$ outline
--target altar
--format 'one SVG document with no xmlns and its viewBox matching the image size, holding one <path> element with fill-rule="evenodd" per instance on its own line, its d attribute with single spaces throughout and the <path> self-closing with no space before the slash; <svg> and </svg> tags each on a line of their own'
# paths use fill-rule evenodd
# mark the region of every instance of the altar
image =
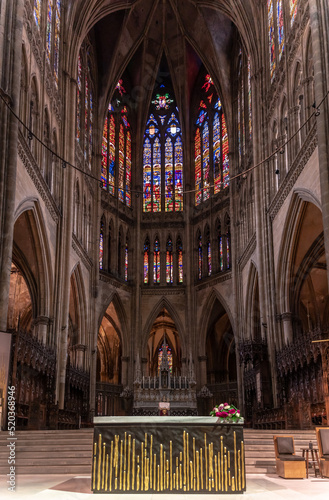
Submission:
<svg viewBox="0 0 329 500">
<path fill-rule="evenodd" d="M 201 417 L 157 416 L 153 417 L 138 416 L 134 417 L 94 417 L 94 433 L 91 487 L 94 493 L 167 493 L 207 493 L 212 494 L 241 493 L 246 490 L 245 469 L 245 454 L 243 436 L 243 424 L 221 424 L 215 417 Z"/>
</svg>

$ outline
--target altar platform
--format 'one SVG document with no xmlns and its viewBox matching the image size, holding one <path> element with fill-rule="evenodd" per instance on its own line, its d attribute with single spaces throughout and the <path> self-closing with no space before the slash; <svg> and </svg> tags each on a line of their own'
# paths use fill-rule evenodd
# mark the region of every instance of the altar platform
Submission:
<svg viewBox="0 0 329 500">
<path fill-rule="evenodd" d="M 195 494 L 200 493 L 214 494 L 241 493 L 246 490 L 245 471 L 245 457 L 243 435 L 243 425 L 220 423 L 213 417 L 148 417 L 94 417 L 94 434 L 91 488 L 94 493 L 135 493 Z"/>
</svg>

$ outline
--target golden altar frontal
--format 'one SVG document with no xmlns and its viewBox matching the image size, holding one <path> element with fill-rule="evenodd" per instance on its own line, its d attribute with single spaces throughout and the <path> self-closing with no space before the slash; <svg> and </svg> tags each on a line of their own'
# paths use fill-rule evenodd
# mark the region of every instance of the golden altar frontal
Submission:
<svg viewBox="0 0 329 500">
<path fill-rule="evenodd" d="M 245 467 L 245 457 L 242 424 L 219 423 L 215 417 L 94 417 L 94 433 L 91 487 L 94 493 L 167 493 L 210 493 L 214 494 L 241 493 L 246 490 Z"/>
</svg>

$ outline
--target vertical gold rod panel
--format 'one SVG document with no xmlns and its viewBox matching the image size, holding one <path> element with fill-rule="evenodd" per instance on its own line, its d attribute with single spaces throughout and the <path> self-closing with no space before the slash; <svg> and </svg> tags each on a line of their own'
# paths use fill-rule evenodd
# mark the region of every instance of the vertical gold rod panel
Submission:
<svg viewBox="0 0 329 500">
<path fill-rule="evenodd" d="M 218 474 L 218 486 L 219 492 L 222 488 L 221 484 L 221 480 L 220 463 L 220 452 L 218 452 L 217 457 L 218 457 L 217 462 L 218 467 L 218 471 L 215 472 Z"/>
<path fill-rule="evenodd" d="M 140 483 L 140 471 L 139 460 L 139 456 L 137 456 L 137 469 L 136 486 L 136 491 L 139 491 Z"/>
<path fill-rule="evenodd" d="M 105 491 L 108 491 L 108 481 L 109 465 L 109 456 L 110 455 L 106 454 L 106 465 L 105 482 Z"/>
<path fill-rule="evenodd" d="M 119 435 L 115 435 L 115 443 L 114 458 L 115 476 L 115 490 L 119 489 L 118 488 L 118 465 L 119 461 L 118 457 L 119 451 L 118 452 Z"/>
<path fill-rule="evenodd" d="M 176 457 L 176 488 L 178 491 L 179 487 L 179 466 L 178 457 Z"/>
<path fill-rule="evenodd" d="M 102 458 L 102 466 L 101 475 L 102 473 L 101 480 L 101 486 L 102 490 L 104 490 L 105 484 L 105 473 L 106 451 L 105 443 L 103 443 Z"/>
<path fill-rule="evenodd" d="M 217 469 L 218 465 L 217 460 L 217 455 L 215 455 L 215 490 L 218 491 L 218 484 Z"/>
<path fill-rule="evenodd" d="M 235 486 L 235 490 L 237 490 L 237 480 L 238 476 L 237 465 L 237 455 L 236 438 L 236 433 L 234 430 L 234 468 Z"/>
<path fill-rule="evenodd" d="M 145 490 L 148 491 L 149 489 L 150 467 L 150 460 L 148 456 L 146 459 L 146 477 Z"/>
<path fill-rule="evenodd" d="M 194 481 L 193 474 L 193 463 L 194 462 L 190 461 L 190 476 L 191 486 L 191 490 L 193 490 L 193 485 Z"/>
<path fill-rule="evenodd" d="M 159 487 L 160 479 L 160 466 L 158 463 L 157 468 L 157 491 L 160 491 L 160 485 Z"/>
<path fill-rule="evenodd" d="M 172 442 L 170 439 L 170 491 L 172 491 L 172 483 L 173 479 L 172 475 L 173 471 L 172 466 Z M 185 431 L 184 432 L 185 434 Z"/>
<path fill-rule="evenodd" d="M 141 472 L 140 485 L 141 491 L 143 491 L 144 473 L 144 442 L 142 442 L 141 445 Z"/>
<path fill-rule="evenodd" d="M 245 463 L 244 447 L 244 443 L 245 442 L 241 441 L 241 458 L 242 464 L 241 462 L 242 474 L 242 489 L 246 488 L 245 487 Z"/>
<path fill-rule="evenodd" d="M 163 458 L 163 477 L 164 487 L 164 491 L 166 488 L 166 451 L 164 451 Z"/>
<path fill-rule="evenodd" d="M 157 469 L 156 464 L 156 454 L 154 454 L 154 462 L 153 460 L 154 466 L 154 470 L 153 485 L 153 489 L 156 490 L 156 473 Z"/>
<path fill-rule="evenodd" d="M 130 488 L 130 475 L 131 457 L 131 434 L 129 434 L 128 437 L 128 463 L 127 480 L 127 489 L 129 492 Z"/>
<path fill-rule="evenodd" d="M 122 481 L 123 463 L 123 441 L 121 438 L 120 443 L 120 474 L 119 479 L 120 477 L 119 489 L 122 490 Z"/>
<path fill-rule="evenodd" d="M 195 484 L 196 474 L 196 456 L 195 441 L 195 437 L 193 437 L 193 470 L 194 482 Z M 194 487 L 194 492 L 195 490 L 195 485 Z"/>
<path fill-rule="evenodd" d="M 232 492 L 235 492 L 235 479 L 233 475 L 232 478 Z"/>
<path fill-rule="evenodd" d="M 231 488 L 231 473 L 229 469 L 228 474 L 228 484 Z"/>
<path fill-rule="evenodd" d="M 182 479 L 183 481 L 182 467 L 182 463 L 180 463 L 179 466 L 179 476 L 180 490 L 184 489 L 183 488 L 183 484 L 181 483 L 183 483 Z"/>
<path fill-rule="evenodd" d="M 206 433 L 204 433 L 205 451 L 205 473 L 206 485 L 206 489 L 208 489 L 208 464 L 207 447 L 207 438 Z"/>
<path fill-rule="evenodd" d="M 203 450 L 201 446 L 200 449 L 200 474 L 201 478 L 200 476 L 201 482 L 201 490 L 203 490 Z"/>
<path fill-rule="evenodd" d="M 111 444 L 110 459 L 110 477 L 109 482 L 110 482 L 109 486 L 109 490 L 112 491 L 112 483 L 113 465 L 113 440 L 111 440 Z"/>
<path fill-rule="evenodd" d="M 168 491 L 169 489 L 169 461 L 167 458 L 166 463 L 166 477 L 167 481 L 166 482 L 166 487 Z"/>
<path fill-rule="evenodd" d="M 97 478 L 97 489 L 99 492 L 101 484 L 101 482 L 100 484 L 101 478 L 101 467 L 102 449 L 102 436 L 103 435 L 99 434 L 98 439 L 98 459 Z"/>
<path fill-rule="evenodd" d="M 161 442 L 160 447 L 160 488 L 162 492 L 163 490 L 163 445 Z"/>
<path fill-rule="evenodd" d="M 123 489 L 125 492 L 126 488 L 126 473 L 127 455 L 127 432 L 125 432 L 124 443 L 124 470 L 123 485 Z"/>
<path fill-rule="evenodd" d="M 225 463 L 225 491 L 228 491 L 228 484 L 227 469 L 227 457 L 226 453 L 224 457 Z"/>
<path fill-rule="evenodd" d="M 135 488 L 135 439 L 133 439 L 133 443 L 132 458 L 132 490 L 136 489 Z"/>
<path fill-rule="evenodd" d="M 186 436 L 186 448 L 187 466 L 187 481 L 186 479 L 187 485 L 187 490 L 188 492 L 190 488 L 189 477 L 189 434 L 187 431 Z"/>
<path fill-rule="evenodd" d="M 93 466 L 93 490 L 95 489 L 96 475 L 96 466 L 97 448 L 97 444 L 95 441 L 94 445 L 94 449 Z"/>
<path fill-rule="evenodd" d="M 213 465 L 211 449 L 211 443 L 209 443 L 208 447 L 209 465 L 208 477 L 209 481 L 209 485 L 211 484 L 210 481 L 212 481 L 213 473 Z"/>
<path fill-rule="evenodd" d="M 183 479 L 184 491 L 186 491 L 186 432 L 184 429 L 183 434 L 183 475 L 184 473 Z"/>
<path fill-rule="evenodd" d="M 238 451 L 238 468 L 239 478 L 238 478 L 239 492 L 241 489 L 241 458 L 240 453 L 241 453 L 239 449 Z"/>
<path fill-rule="evenodd" d="M 222 490 L 224 490 L 224 451 L 223 440 L 223 436 L 221 436 L 221 478 Z"/>
<path fill-rule="evenodd" d="M 152 474 L 153 456 L 153 434 L 151 434 L 150 441 L 150 487 L 152 490 Z"/>
<path fill-rule="evenodd" d="M 200 489 L 200 465 L 199 456 L 199 452 L 197 449 L 196 454 L 196 483 L 197 491 L 201 490 Z"/>
</svg>

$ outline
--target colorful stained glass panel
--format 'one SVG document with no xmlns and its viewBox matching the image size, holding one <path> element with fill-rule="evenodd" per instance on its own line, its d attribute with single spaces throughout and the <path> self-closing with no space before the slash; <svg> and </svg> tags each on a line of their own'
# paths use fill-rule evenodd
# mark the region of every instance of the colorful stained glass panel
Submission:
<svg viewBox="0 0 329 500">
<path fill-rule="evenodd" d="M 277 0 L 277 19 L 278 39 L 279 59 L 280 62 L 283 53 L 284 47 L 284 43 L 285 39 L 284 34 L 284 24 L 283 9 L 282 0 Z"/>
<path fill-rule="evenodd" d="M 215 194 L 220 191 L 221 177 L 221 167 L 220 169 L 221 161 L 221 135 L 220 118 L 218 113 L 216 113 L 214 118 L 213 125 L 213 154 L 214 176 L 214 192 Z"/>
<path fill-rule="evenodd" d="M 209 131 L 208 122 L 205 122 L 203 129 L 202 144 L 202 159 L 203 181 L 203 201 L 209 199 L 210 195 L 210 173 L 209 150 Z"/>
<path fill-rule="evenodd" d="M 173 211 L 174 207 L 173 201 L 174 199 L 174 190 L 173 167 L 173 146 L 171 141 L 169 137 L 167 137 L 165 145 L 165 211 Z"/>
<path fill-rule="evenodd" d="M 268 0 L 267 4 L 268 10 L 268 24 L 269 44 L 270 66 L 270 71 L 271 81 L 273 81 L 275 73 L 276 64 L 275 55 L 275 42 L 274 23 L 273 0 Z"/>
<path fill-rule="evenodd" d="M 124 194 L 124 169 L 125 147 L 125 137 L 122 123 L 120 126 L 119 133 L 119 160 L 118 181 L 118 197 L 121 202 L 124 202 L 125 199 Z"/>
<path fill-rule="evenodd" d="M 200 129 L 198 128 L 195 135 L 195 201 L 196 205 L 200 204 L 202 200 L 202 183 L 201 160 L 201 138 Z"/>
<path fill-rule="evenodd" d="M 131 135 L 130 131 L 128 131 L 126 137 L 126 204 L 129 208 L 131 205 Z"/>
<path fill-rule="evenodd" d="M 153 212 L 161 212 L 161 146 L 159 138 L 157 137 L 154 142 L 153 147 Z"/>
<path fill-rule="evenodd" d="M 229 184 L 229 144 L 226 123 L 225 118 L 223 113 L 222 118 L 222 154 L 223 176 L 223 185 L 225 189 Z"/>
<path fill-rule="evenodd" d="M 175 211 L 183 211 L 183 155 L 182 142 L 179 136 L 175 143 L 175 159 L 174 157 L 175 165 Z"/>
<path fill-rule="evenodd" d="M 151 164 L 152 160 L 151 147 L 150 139 L 146 138 L 144 143 L 143 154 L 143 194 L 144 198 L 143 203 L 143 208 L 145 212 L 152 212 L 152 181 Z"/>
</svg>

